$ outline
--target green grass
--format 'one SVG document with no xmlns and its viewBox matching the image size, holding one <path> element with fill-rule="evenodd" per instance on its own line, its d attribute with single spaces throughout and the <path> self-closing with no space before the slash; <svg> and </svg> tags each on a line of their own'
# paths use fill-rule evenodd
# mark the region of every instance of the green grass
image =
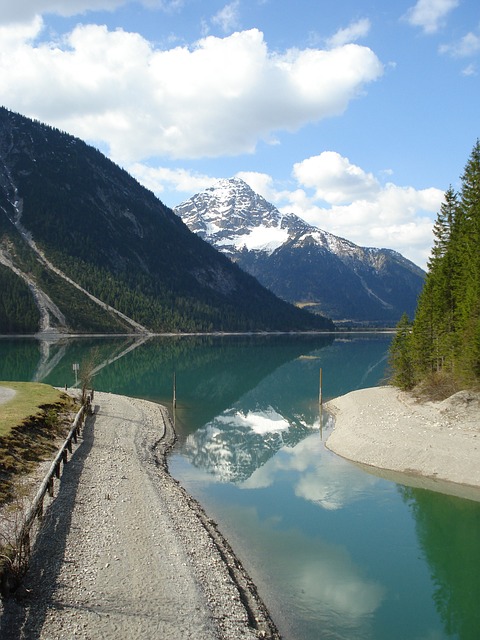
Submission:
<svg viewBox="0 0 480 640">
<path fill-rule="evenodd" d="M 51 386 L 41 383 L 19 382 L 6 382 L 0 381 L 0 386 L 6 387 L 12 389 L 16 392 L 15 396 L 10 400 L 5 403 L 0 404 L 0 437 L 8 436 L 13 428 L 21 424 L 28 418 L 42 413 L 42 406 L 47 405 L 55 404 L 61 401 L 64 394 Z"/>
<path fill-rule="evenodd" d="M 13 499 L 17 491 L 17 481 L 24 474 L 31 472 L 40 461 L 52 458 L 58 446 L 58 439 L 67 434 L 73 420 L 74 413 L 76 409 L 73 400 L 63 392 L 43 383 L 7 382 L 0 382 L 0 385 L 16 391 L 15 397 L 0 405 L 0 505 Z"/>
</svg>

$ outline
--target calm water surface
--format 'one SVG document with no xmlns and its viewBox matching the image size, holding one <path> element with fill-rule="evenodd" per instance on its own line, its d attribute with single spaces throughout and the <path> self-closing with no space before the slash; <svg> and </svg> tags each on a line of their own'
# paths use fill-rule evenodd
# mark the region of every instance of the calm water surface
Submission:
<svg viewBox="0 0 480 640">
<path fill-rule="evenodd" d="M 262 336 L 157 338 L 143 344 L 121 339 L 80 339 L 47 346 L 30 339 L 0 340 L 0 380 L 41 380 L 55 385 L 74 384 L 73 364 L 94 357 L 99 366 L 95 379 L 96 389 L 156 400 L 171 406 L 173 375 L 175 371 L 177 404 L 174 417 L 180 442 L 170 460 L 170 471 L 205 507 L 220 526 L 252 576 L 286 640 L 342 639 L 403 640 L 476 639 L 480 637 L 480 504 L 424 490 L 408 488 L 373 476 L 327 451 L 324 443 L 332 426 L 327 416 L 319 413 L 319 372 L 322 368 L 324 400 L 357 389 L 382 383 L 390 337 L 357 335 L 334 339 L 327 336 Z"/>
</svg>

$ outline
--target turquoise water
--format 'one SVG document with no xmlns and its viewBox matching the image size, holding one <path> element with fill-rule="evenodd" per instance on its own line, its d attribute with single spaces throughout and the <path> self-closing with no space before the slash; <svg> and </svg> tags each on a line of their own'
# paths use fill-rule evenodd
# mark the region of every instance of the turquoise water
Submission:
<svg viewBox="0 0 480 640">
<path fill-rule="evenodd" d="M 399 640 L 478 639 L 480 628 L 478 605 L 480 598 L 480 504 L 399 485 L 369 474 L 329 452 L 324 445 L 332 424 L 319 410 L 319 373 L 322 368 L 323 399 L 380 383 L 384 377 L 389 336 L 358 336 L 336 339 L 326 336 L 260 336 L 159 338 L 142 344 L 120 339 L 75 339 L 41 349 L 36 340 L 0 340 L 0 380 L 42 380 L 59 386 L 74 383 L 72 364 L 94 356 L 99 368 L 94 380 L 97 389 L 171 403 L 175 371 L 177 404 L 174 417 L 180 440 L 170 460 L 171 471 L 202 504 L 218 523 L 254 579 L 284 637 L 289 640 L 338 639 Z"/>
</svg>

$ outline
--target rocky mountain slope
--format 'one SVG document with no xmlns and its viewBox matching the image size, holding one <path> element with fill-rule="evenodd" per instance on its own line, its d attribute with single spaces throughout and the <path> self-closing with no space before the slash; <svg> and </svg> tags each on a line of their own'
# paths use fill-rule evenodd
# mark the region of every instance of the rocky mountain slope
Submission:
<svg viewBox="0 0 480 640">
<path fill-rule="evenodd" d="M 0 108 L 0 329 L 0 333 L 34 333 L 38 331 L 143 333 L 158 332 L 287 330 L 331 329 L 333 324 L 324 318 L 317 318 L 279 299 L 195 234 L 150 192 L 99 152 L 82 141 L 48 126 Z"/>
<path fill-rule="evenodd" d="M 326 315 L 338 321 L 345 320 L 355 323 L 380 324 L 393 324 L 406 312 L 413 317 L 418 295 L 423 287 L 424 271 L 393 250 L 360 247 L 349 241 L 312 226 L 293 214 L 283 214 L 239 178 L 219 180 L 214 186 L 194 196 L 174 209 L 191 230 L 210 243 L 280 297 L 288 301 Z"/>
</svg>

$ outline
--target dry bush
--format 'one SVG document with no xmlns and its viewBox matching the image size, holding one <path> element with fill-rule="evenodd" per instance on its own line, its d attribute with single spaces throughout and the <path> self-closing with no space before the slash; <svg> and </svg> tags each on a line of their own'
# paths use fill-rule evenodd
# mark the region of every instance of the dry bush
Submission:
<svg viewBox="0 0 480 640">
<path fill-rule="evenodd" d="M 7 597 L 17 589 L 27 568 L 30 555 L 30 538 L 22 539 L 22 530 L 29 503 L 28 488 L 18 483 L 14 491 L 15 498 L 0 510 L 0 593 L 1 597 Z"/>
<path fill-rule="evenodd" d="M 415 387 L 414 394 L 425 401 L 441 401 L 460 391 L 462 388 L 452 374 L 448 372 L 440 371 L 433 373 Z"/>
</svg>

